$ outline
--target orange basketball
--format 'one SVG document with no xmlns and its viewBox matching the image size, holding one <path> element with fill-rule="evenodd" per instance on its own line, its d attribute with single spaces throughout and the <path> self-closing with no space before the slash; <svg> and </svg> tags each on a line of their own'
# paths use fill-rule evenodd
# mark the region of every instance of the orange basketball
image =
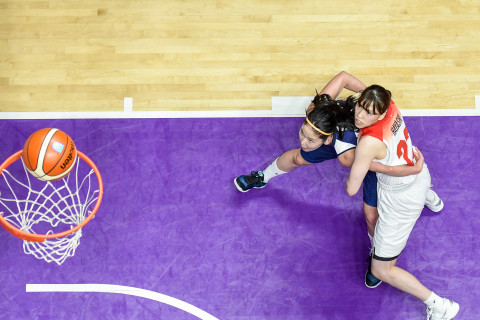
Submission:
<svg viewBox="0 0 480 320">
<path fill-rule="evenodd" d="M 45 128 L 35 132 L 29 137 L 24 146 L 22 157 L 25 166 L 30 173 L 40 180 L 48 181 L 61 179 L 69 173 L 73 167 L 76 161 L 77 153 L 75 145 L 72 139 L 64 132 L 58 129 L 50 128 Z"/>
</svg>

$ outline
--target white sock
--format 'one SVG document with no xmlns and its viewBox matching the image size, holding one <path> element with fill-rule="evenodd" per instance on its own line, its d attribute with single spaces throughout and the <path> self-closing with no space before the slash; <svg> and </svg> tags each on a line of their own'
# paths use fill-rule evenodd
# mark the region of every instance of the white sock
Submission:
<svg viewBox="0 0 480 320">
<path fill-rule="evenodd" d="M 427 300 L 423 301 L 427 306 L 434 307 L 442 306 L 443 304 L 443 299 L 437 295 L 432 291 L 431 295 L 430 296 Z"/>
<path fill-rule="evenodd" d="M 263 169 L 264 178 L 264 182 L 268 182 L 271 178 L 287 173 L 288 172 L 283 171 L 278 168 L 276 163 L 278 158 L 277 157 L 264 171 Z"/>
<path fill-rule="evenodd" d="M 372 236 L 367 232 L 367 234 L 369 238 L 371 246 L 372 249 L 374 246 L 374 240 Z"/>
</svg>

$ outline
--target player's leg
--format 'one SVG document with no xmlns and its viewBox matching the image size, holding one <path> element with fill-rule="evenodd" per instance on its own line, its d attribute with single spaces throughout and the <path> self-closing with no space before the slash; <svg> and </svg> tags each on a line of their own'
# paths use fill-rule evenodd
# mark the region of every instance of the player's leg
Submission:
<svg viewBox="0 0 480 320">
<path fill-rule="evenodd" d="M 432 211 L 434 212 L 438 212 L 442 210 L 444 206 L 444 204 L 443 202 L 436 192 L 431 189 L 428 190 L 427 196 L 425 205 Z"/>
<path fill-rule="evenodd" d="M 311 164 L 304 159 L 301 154 L 301 149 L 293 149 L 295 150 L 290 150 L 284 153 L 268 166 L 264 171 L 265 172 L 269 173 L 270 178 L 271 178 L 280 174 L 277 174 L 278 171 L 285 173 L 289 172 L 300 166 Z"/>
<path fill-rule="evenodd" d="M 374 253 L 370 269 L 375 277 L 374 266 L 375 262 L 379 267 L 379 261 L 384 262 L 395 261 L 405 247 L 410 234 L 423 209 L 427 192 L 429 187 L 430 177 L 427 169 L 422 171 L 415 179 L 417 179 L 407 185 L 400 185 L 393 187 L 378 181 L 377 196 L 378 197 L 377 208 L 378 217 L 374 233 Z M 384 268 L 381 270 L 389 270 L 393 268 Z M 393 262 L 392 266 L 396 265 Z"/>
<path fill-rule="evenodd" d="M 253 188 L 259 189 L 265 187 L 269 180 L 280 175 L 287 173 L 296 168 L 310 163 L 304 160 L 301 154 L 301 149 L 294 149 L 285 152 L 277 158 L 266 168 L 261 171 L 252 171 L 250 175 L 243 175 L 235 178 L 234 183 L 238 190 L 242 192 L 246 192 Z"/>
<path fill-rule="evenodd" d="M 365 219 L 367 226 L 368 235 L 370 239 L 372 247 L 373 247 L 373 240 L 375 228 L 376 223 L 378 219 L 378 212 L 376 207 L 371 206 L 364 202 L 363 205 Z"/>
<path fill-rule="evenodd" d="M 363 184 L 363 200 L 364 202 L 363 207 L 364 211 L 365 219 L 367 226 L 368 234 L 371 241 L 374 235 L 375 227 L 378 219 L 377 202 L 377 183 L 376 172 L 368 171 L 364 179 Z"/>
<path fill-rule="evenodd" d="M 365 286 L 372 289 L 378 287 L 382 282 L 382 280 L 374 276 L 371 270 L 372 257 L 373 253 L 374 243 L 374 235 L 375 225 L 377 221 L 378 217 L 378 213 L 377 208 L 369 205 L 364 202 L 364 210 L 365 218 L 367 223 L 368 235 L 370 242 L 369 254 L 367 259 L 368 263 L 368 267 L 365 273 L 365 278 L 364 280 Z"/>
<path fill-rule="evenodd" d="M 374 246 L 373 242 L 375 229 L 376 224 L 378 219 L 377 200 L 377 182 L 376 173 L 369 171 L 365 177 L 363 184 L 363 199 L 364 201 L 363 206 L 366 224 L 367 224 L 367 234 L 369 238 L 370 242 L 369 254 L 367 260 L 369 264 L 366 272 L 365 273 L 365 285 L 369 288 L 375 288 L 380 285 L 382 281 L 374 276 L 371 272 L 371 266 L 372 250 Z"/>
<path fill-rule="evenodd" d="M 440 297 L 430 290 L 425 287 L 420 281 L 407 271 L 400 268 L 395 265 L 397 260 L 385 261 L 378 260 L 374 258 L 372 262 L 372 272 L 374 276 L 402 291 L 410 294 L 416 297 L 422 301 L 427 305 L 427 314 L 430 319 L 434 320 L 438 319 L 447 320 L 454 318 L 459 310 L 459 305 L 456 303 L 448 299 Z"/>
<path fill-rule="evenodd" d="M 423 208 L 430 187 L 431 179 L 428 169 L 425 164 L 422 172 L 416 176 L 415 181 L 408 185 L 400 188 L 384 185 L 379 181 L 378 196 L 378 208 L 379 216 L 375 230 L 374 247 L 374 253 L 371 265 L 371 270 L 373 275 L 396 288 L 412 295 L 423 301 L 427 306 L 427 312 L 429 319 L 452 319 L 458 312 L 459 308 L 458 304 L 444 298 L 439 297 L 419 282 L 412 274 L 396 266 L 396 260 L 405 247 L 409 236 Z"/>
<path fill-rule="evenodd" d="M 427 300 L 431 293 L 431 291 L 421 284 L 413 275 L 406 271 L 396 266 L 397 259 L 389 261 L 381 261 L 374 257 L 372 260 L 372 265 L 371 269 L 374 276 L 391 285 L 400 290 L 410 294 L 414 296 L 423 301 Z"/>
<path fill-rule="evenodd" d="M 263 188 L 269 180 L 275 177 L 289 172 L 297 167 L 313 163 L 319 163 L 326 160 L 335 159 L 337 156 L 336 150 L 331 144 L 327 145 L 324 144 L 316 149 L 307 152 L 301 149 L 294 149 L 286 152 L 276 159 L 263 171 L 253 171 L 249 176 L 240 176 L 234 179 L 234 183 L 239 191 L 246 192 L 253 188 Z"/>
</svg>

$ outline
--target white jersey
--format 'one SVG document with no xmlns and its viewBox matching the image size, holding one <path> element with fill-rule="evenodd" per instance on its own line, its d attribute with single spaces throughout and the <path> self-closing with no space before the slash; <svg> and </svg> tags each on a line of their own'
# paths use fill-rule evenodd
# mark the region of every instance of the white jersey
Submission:
<svg viewBox="0 0 480 320">
<path fill-rule="evenodd" d="M 395 260 L 405 247 L 410 234 L 425 205 L 427 193 L 431 185 L 431 176 L 425 163 L 420 174 L 403 177 L 395 177 L 377 173 L 378 183 L 378 211 L 379 215 L 375 229 L 374 244 L 374 258 L 385 261 Z M 380 139 L 387 147 L 387 153 L 386 157 L 378 161 L 383 164 L 391 166 L 408 164 L 414 166 L 413 146 L 401 114 L 392 101 L 385 117 L 370 127 L 361 130 L 360 137 L 367 135 Z"/>
<path fill-rule="evenodd" d="M 360 137 L 367 135 L 374 137 L 382 141 L 387 147 L 387 154 L 385 158 L 378 160 L 373 160 L 389 166 L 404 165 L 414 165 L 415 163 L 413 152 L 413 146 L 402 116 L 392 100 L 389 107 L 385 118 L 377 122 L 370 127 L 361 130 Z M 396 177 L 387 175 L 382 173 L 377 173 L 377 177 L 379 181 L 387 185 L 397 185 L 408 184 L 415 180 L 415 176 Z"/>
</svg>

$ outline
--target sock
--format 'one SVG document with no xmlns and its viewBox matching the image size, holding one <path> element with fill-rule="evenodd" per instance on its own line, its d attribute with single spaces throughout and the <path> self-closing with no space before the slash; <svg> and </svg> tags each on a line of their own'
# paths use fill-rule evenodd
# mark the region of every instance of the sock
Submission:
<svg viewBox="0 0 480 320">
<path fill-rule="evenodd" d="M 434 307 L 442 306 L 443 304 L 443 299 L 437 295 L 432 291 L 430 297 L 426 300 L 424 302 L 427 306 Z"/>
<path fill-rule="evenodd" d="M 278 158 L 277 158 L 264 170 L 263 171 L 264 177 L 264 181 L 265 183 L 269 181 L 272 178 L 286 173 L 288 172 L 283 171 L 278 168 L 276 163 Z"/>
<path fill-rule="evenodd" d="M 367 234 L 369 238 L 371 246 L 372 249 L 374 246 L 373 238 L 367 231 Z"/>
</svg>

